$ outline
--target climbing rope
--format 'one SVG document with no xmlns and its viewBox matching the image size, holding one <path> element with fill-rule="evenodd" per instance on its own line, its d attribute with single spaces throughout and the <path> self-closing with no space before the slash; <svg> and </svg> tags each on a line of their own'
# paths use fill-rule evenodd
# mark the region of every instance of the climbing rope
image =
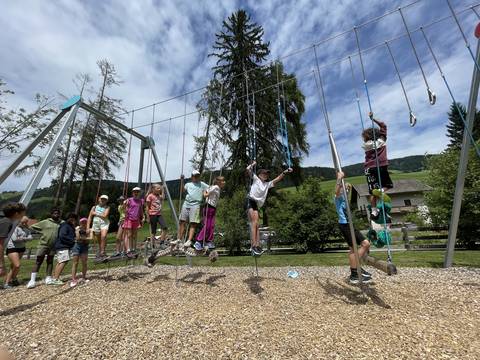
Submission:
<svg viewBox="0 0 480 360">
<path fill-rule="evenodd" d="M 352 87 L 354 91 L 355 97 L 355 101 L 356 101 L 359 114 L 360 122 L 361 120 L 362 130 L 365 130 L 362 112 L 360 102 L 359 94 L 356 85 L 356 81 L 354 73 L 353 65 L 352 63 L 351 56 L 348 56 L 349 64 L 351 72 L 352 82 Z"/>
<path fill-rule="evenodd" d="M 430 89 L 426 76 L 421 63 L 415 46 L 412 37 L 401 8 L 398 9 L 398 10 L 401 17 L 410 43 L 414 54 L 418 65 L 419 67 L 427 89 L 428 98 L 431 105 L 434 105 L 436 101 L 436 96 L 434 92 Z"/>
<path fill-rule="evenodd" d="M 126 167 L 124 180 L 123 189 L 123 195 L 126 199 L 128 195 L 128 184 L 130 167 L 131 155 L 131 147 L 133 135 L 130 133 L 128 148 L 127 157 Z M 133 128 L 134 120 L 134 110 L 132 110 L 131 115 L 131 128 Z"/>
<path fill-rule="evenodd" d="M 383 189 L 381 181 L 380 167 L 379 165 L 377 144 L 376 133 L 374 130 L 375 126 L 373 119 L 373 112 L 372 108 L 371 101 L 368 89 L 368 85 L 362 56 L 361 55 L 361 49 L 357 30 L 358 29 L 354 28 L 354 34 L 355 34 L 359 57 L 363 78 L 365 91 L 368 103 L 371 116 L 371 122 L 373 137 L 373 141 L 375 154 L 377 175 L 380 189 Z M 386 215 L 385 204 L 382 196 L 382 205 L 383 225 L 385 233 L 388 234 L 388 229 L 386 221 Z M 387 261 L 392 264 L 392 254 L 390 244 L 387 236 Z"/>
<path fill-rule="evenodd" d="M 398 78 L 401 85 L 402 90 L 409 110 L 409 122 L 411 127 L 415 126 L 415 125 L 417 121 L 416 117 L 413 112 L 408 98 L 406 90 L 401 77 L 400 72 L 393 54 L 388 42 L 389 41 L 385 41 L 385 44 L 389 54 L 391 58 Z"/>
<path fill-rule="evenodd" d="M 471 132 L 460 108 L 458 103 L 455 98 L 443 71 L 434 52 L 430 42 L 423 28 L 421 26 L 421 32 L 427 44 L 427 46 L 432 56 L 446 87 L 453 102 L 464 125 L 464 128 L 468 135 L 472 144 L 475 149 L 478 156 L 480 159 L 480 150 Z"/>
<path fill-rule="evenodd" d="M 283 86 L 283 80 L 282 83 L 282 96 L 280 96 L 280 85 L 277 85 L 280 83 L 279 72 L 279 62 L 277 62 L 276 65 L 277 89 L 277 107 L 279 116 L 280 134 L 283 153 L 285 157 L 287 168 L 291 168 L 292 166 L 291 154 L 290 149 L 288 137 L 288 132 L 286 116 L 286 105 L 285 94 Z M 282 110 L 281 100 L 283 97 L 283 108 Z"/>
</svg>

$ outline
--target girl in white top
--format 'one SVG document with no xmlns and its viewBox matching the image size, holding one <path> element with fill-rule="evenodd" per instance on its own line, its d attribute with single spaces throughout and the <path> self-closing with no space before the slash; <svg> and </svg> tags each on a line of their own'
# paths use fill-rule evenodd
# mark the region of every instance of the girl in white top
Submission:
<svg viewBox="0 0 480 360">
<path fill-rule="evenodd" d="M 260 245 L 259 226 L 259 209 L 265 204 L 269 189 L 273 187 L 284 178 L 286 174 L 293 171 L 290 167 L 272 180 L 268 182 L 269 175 L 269 171 L 265 169 L 260 169 L 257 176 L 252 170 L 256 163 L 254 162 L 245 169 L 253 179 L 253 182 L 251 186 L 247 201 L 247 213 L 250 225 L 251 237 L 251 249 L 252 255 L 257 256 L 261 255 L 264 252 Z"/>
<path fill-rule="evenodd" d="M 204 196 L 206 199 L 206 204 L 204 220 L 203 221 L 204 225 L 202 229 L 198 235 L 194 244 L 195 250 L 200 251 L 204 249 L 204 247 L 209 250 L 215 249 L 214 241 L 214 235 L 215 221 L 216 211 L 220 195 L 221 189 L 223 189 L 225 185 L 225 180 L 223 176 L 218 176 L 215 180 L 215 185 L 211 186 L 204 192 Z"/>
</svg>

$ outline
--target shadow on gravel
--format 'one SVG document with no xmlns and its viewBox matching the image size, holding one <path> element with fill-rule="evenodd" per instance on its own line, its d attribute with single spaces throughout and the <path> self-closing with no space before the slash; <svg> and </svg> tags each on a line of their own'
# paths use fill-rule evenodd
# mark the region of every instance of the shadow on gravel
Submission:
<svg viewBox="0 0 480 360">
<path fill-rule="evenodd" d="M 134 272 L 130 273 L 127 273 L 117 278 L 117 281 L 123 282 L 127 282 L 133 280 L 137 280 L 141 279 L 150 274 L 151 273 L 145 272 Z"/>
<path fill-rule="evenodd" d="M 211 287 L 216 287 L 220 286 L 215 282 L 218 280 L 226 277 L 227 276 L 223 274 L 219 274 L 217 275 L 213 275 L 207 278 L 205 282 L 205 283 Z"/>
<path fill-rule="evenodd" d="M 69 292 L 73 290 L 75 288 L 71 288 L 69 287 L 57 293 L 51 295 L 43 299 L 27 304 L 23 304 L 6 310 L 0 311 L 0 316 L 6 316 L 15 315 L 27 310 L 31 309 L 37 306 L 47 302 L 50 299 L 54 298 L 54 297 L 62 295 Z"/>
<path fill-rule="evenodd" d="M 480 289 L 480 283 L 468 282 L 463 283 L 462 285 L 471 287 L 478 288 Z"/>
<path fill-rule="evenodd" d="M 150 281 L 146 283 L 149 284 L 159 281 L 167 281 L 171 280 L 170 276 L 167 274 L 160 274 L 156 276 Z"/>
<path fill-rule="evenodd" d="M 244 283 L 247 284 L 251 293 L 258 296 L 262 299 L 262 294 L 264 290 L 265 289 L 261 286 L 261 282 L 265 279 L 261 277 L 252 276 L 244 280 Z"/>
<path fill-rule="evenodd" d="M 367 304 L 369 299 L 377 306 L 387 309 L 391 309 L 391 306 L 384 301 L 378 294 L 376 289 L 369 284 L 366 284 L 356 288 L 350 286 L 339 282 L 334 282 L 327 280 L 323 282 L 316 278 L 318 284 L 329 296 L 342 301 L 347 304 L 356 305 L 363 305 Z"/>
<path fill-rule="evenodd" d="M 205 276 L 205 273 L 201 271 L 197 271 L 199 272 L 189 273 L 187 274 L 183 277 L 179 279 L 178 280 L 178 281 L 189 284 L 202 284 L 203 282 L 196 281 L 199 280 L 204 274 Z"/>
</svg>

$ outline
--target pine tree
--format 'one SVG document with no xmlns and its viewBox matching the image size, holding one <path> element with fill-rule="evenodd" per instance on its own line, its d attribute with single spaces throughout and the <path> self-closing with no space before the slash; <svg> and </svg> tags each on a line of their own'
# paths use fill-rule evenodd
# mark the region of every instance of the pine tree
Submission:
<svg viewBox="0 0 480 360">
<path fill-rule="evenodd" d="M 450 110 L 448 113 L 448 118 L 449 122 L 447 126 L 447 135 L 450 139 L 450 144 L 449 142 L 448 148 L 455 149 L 459 149 L 462 145 L 464 130 L 464 123 L 460 115 L 459 108 L 465 120 L 467 115 L 465 106 L 457 102 L 458 108 L 454 103 L 450 106 Z M 480 112 L 476 112 L 472 134 L 474 139 L 478 142 L 480 139 Z"/>
<path fill-rule="evenodd" d="M 255 24 L 244 10 L 238 10 L 223 22 L 222 30 L 216 34 L 216 41 L 213 47 L 214 51 L 209 55 L 218 59 L 212 70 L 214 76 L 198 105 L 207 119 L 208 136 L 199 137 L 196 142 L 201 153 L 193 161 L 203 168 L 209 152 L 205 150 L 205 142 L 210 140 L 212 144 L 222 144 L 226 146 L 228 155 L 224 166 L 230 169 L 231 182 L 239 184 L 246 165 L 251 162 L 255 149 L 257 161 L 262 167 L 285 168 L 285 155 L 280 145 L 279 132 L 279 118 L 277 106 L 278 91 L 285 95 L 287 125 L 289 132 L 289 143 L 293 158 L 294 167 L 298 169 L 303 155 L 308 152 L 305 127 L 301 120 L 304 109 L 304 96 L 298 88 L 294 75 L 284 73 L 282 62 L 265 66 L 265 62 L 270 52 L 269 43 L 263 41 L 264 29 L 259 25 Z M 256 135 L 256 147 L 252 145 L 253 129 Z M 282 89 L 276 86 L 278 80 L 284 84 Z"/>
</svg>

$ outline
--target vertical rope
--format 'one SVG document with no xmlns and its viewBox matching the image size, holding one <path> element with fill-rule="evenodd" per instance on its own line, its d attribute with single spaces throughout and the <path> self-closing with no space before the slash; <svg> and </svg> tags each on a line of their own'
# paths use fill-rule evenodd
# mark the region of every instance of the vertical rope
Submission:
<svg viewBox="0 0 480 360">
<path fill-rule="evenodd" d="M 431 45 L 430 41 L 426 35 L 425 31 L 424 31 L 423 27 L 420 27 L 421 32 L 427 44 L 427 46 L 432 56 L 446 87 L 453 102 L 464 125 L 464 128 L 468 135 L 472 144 L 475 149 L 478 156 L 480 159 L 480 150 L 471 132 L 459 106 L 448 83 L 436 56 Z"/>
<path fill-rule="evenodd" d="M 165 157 L 164 173 L 164 177 L 166 180 L 167 168 L 168 159 L 169 151 L 169 147 L 171 128 L 171 119 L 172 121 L 171 117 L 169 120 L 168 129 L 167 141 Z M 165 186 L 166 186 L 166 184 L 162 184 Z"/>
<path fill-rule="evenodd" d="M 368 89 L 368 85 L 366 77 L 365 72 L 360 44 L 357 29 L 358 28 L 354 27 L 354 32 L 356 40 L 362 73 L 364 82 L 364 86 L 369 107 L 369 110 L 372 115 L 371 118 L 371 124 L 373 130 L 375 126 L 373 119 L 373 113 L 372 108 L 371 101 Z M 377 141 L 375 131 L 372 131 L 373 135 L 374 148 L 376 161 L 376 166 L 377 174 L 379 182 L 380 189 L 383 189 L 381 181 L 379 161 L 378 156 Z M 383 226 L 385 232 L 388 232 L 386 221 L 386 213 L 384 203 L 382 198 L 382 213 L 384 221 Z M 390 241 L 387 241 L 387 261 L 392 263 L 392 257 L 390 245 Z"/>
<path fill-rule="evenodd" d="M 354 91 L 356 101 L 359 114 L 360 122 L 361 122 L 362 130 L 364 130 L 365 129 L 364 124 L 362 112 L 360 104 L 359 94 L 356 86 L 356 82 L 354 72 L 351 56 L 348 56 L 349 63 L 351 72 L 352 82 L 352 87 Z"/>
<path fill-rule="evenodd" d="M 128 149 L 127 155 L 127 159 L 125 175 L 124 179 L 123 196 L 127 198 L 128 192 L 128 185 L 130 166 L 131 151 L 132 137 L 133 137 L 131 133 L 130 133 Z M 132 110 L 131 114 L 131 129 L 133 129 L 134 119 L 134 110 Z"/>
</svg>

